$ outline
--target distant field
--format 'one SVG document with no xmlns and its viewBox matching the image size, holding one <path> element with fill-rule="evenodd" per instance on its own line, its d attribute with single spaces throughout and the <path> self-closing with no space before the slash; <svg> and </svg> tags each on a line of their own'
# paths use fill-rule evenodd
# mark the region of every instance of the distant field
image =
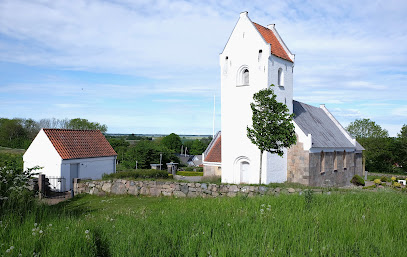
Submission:
<svg viewBox="0 0 407 257">
<path fill-rule="evenodd" d="M 23 149 L 17 149 L 4 147 L 0 146 L 0 153 L 5 153 L 20 154 L 25 154 L 23 153 L 27 150 Z"/>
<path fill-rule="evenodd" d="M 406 256 L 407 246 L 407 224 L 405 216 L 407 212 L 407 195 L 395 192 L 351 192 L 342 194 L 320 195 L 305 194 L 255 197 L 215 198 L 194 198 L 186 199 L 122 196 L 112 196 L 100 197 L 85 195 L 55 206 L 45 206 L 29 213 L 24 217 L 8 214 L 0 218 L 0 254 L 6 256 L 105 256 L 353 256 Z"/>
</svg>

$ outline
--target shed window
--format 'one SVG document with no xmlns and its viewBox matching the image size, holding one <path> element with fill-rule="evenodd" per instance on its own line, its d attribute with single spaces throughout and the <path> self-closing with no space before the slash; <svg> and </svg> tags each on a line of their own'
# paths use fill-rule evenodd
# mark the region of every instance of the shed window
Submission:
<svg viewBox="0 0 407 257">
<path fill-rule="evenodd" d="M 337 169 L 337 153 L 338 152 L 334 151 L 334 171 L 337 171 L 338 167 Z"/>
</svg>

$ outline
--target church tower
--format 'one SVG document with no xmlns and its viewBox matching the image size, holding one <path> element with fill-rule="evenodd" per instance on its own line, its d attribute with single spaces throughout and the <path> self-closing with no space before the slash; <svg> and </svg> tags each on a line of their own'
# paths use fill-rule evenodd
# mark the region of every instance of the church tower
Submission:
<svg viewBox="0 0 407 257">
<path fill-rule="evenodd" d="M 246 128 L 252 124 L 252 115 L 250 104 L 253 100 L 253 95 L 260 90 L 268 88 L 272 83 L 274 92 L 277 96 L 277 100 L 286 104 L 291 112 L 293 112 L 293 81 L 294 55 L 290 52 L 273 25 L 265 27 L 251 21 L 247 12 L 242 12 L 240 17 L 223 51 L 220 55 L 221 77 L 221 105 L 222 157 L 222 183 L 258 183 L 259 179 L 260 151 L 248 138 Z M 287 180 L 287 150 L 284 156 L 280 157 L 266 152 L 263 156 L 263 162 L 262 183 L 283 182 Z"/>
</svg>

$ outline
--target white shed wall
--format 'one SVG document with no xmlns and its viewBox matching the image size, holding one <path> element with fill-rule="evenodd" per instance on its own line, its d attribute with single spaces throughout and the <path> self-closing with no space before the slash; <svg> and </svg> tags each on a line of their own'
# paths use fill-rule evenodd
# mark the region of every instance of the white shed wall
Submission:
<svg viewBox="0 0 407 257">
<path fill-rule="evenodd" d="M 37 166 L 43 167 L 42 169 L 35 171 L 46 175 L 47 176 L 53 176 L 55 177 L 60 176 L 61 165 L 62 159 L 57 152 L 49 139 L 42 129 L 35 138 L 23 156 L 24 170 Z"/>
</svg>

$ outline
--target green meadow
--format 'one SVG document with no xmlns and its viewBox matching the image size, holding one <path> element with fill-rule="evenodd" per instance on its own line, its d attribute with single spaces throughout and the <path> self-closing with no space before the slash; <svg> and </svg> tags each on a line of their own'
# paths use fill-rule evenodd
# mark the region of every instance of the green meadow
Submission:
<svg viewBox="0 0 407 257">
<path fill-rule="evenodd" d="M 53 206 L 43 205 L 35 205 L 20 213 L 5 212 L 0 219 L 0 256 L 407 256 L 407 195 L 399 192 L 350 192 L 346 193 L 287 195 L 255 197 L 175 199 L 163 197 L 157 198 L 149 197 L 115 196 L 100 197 L 87 195 L 80 195 L 71 200 Z"/>
</svg>

